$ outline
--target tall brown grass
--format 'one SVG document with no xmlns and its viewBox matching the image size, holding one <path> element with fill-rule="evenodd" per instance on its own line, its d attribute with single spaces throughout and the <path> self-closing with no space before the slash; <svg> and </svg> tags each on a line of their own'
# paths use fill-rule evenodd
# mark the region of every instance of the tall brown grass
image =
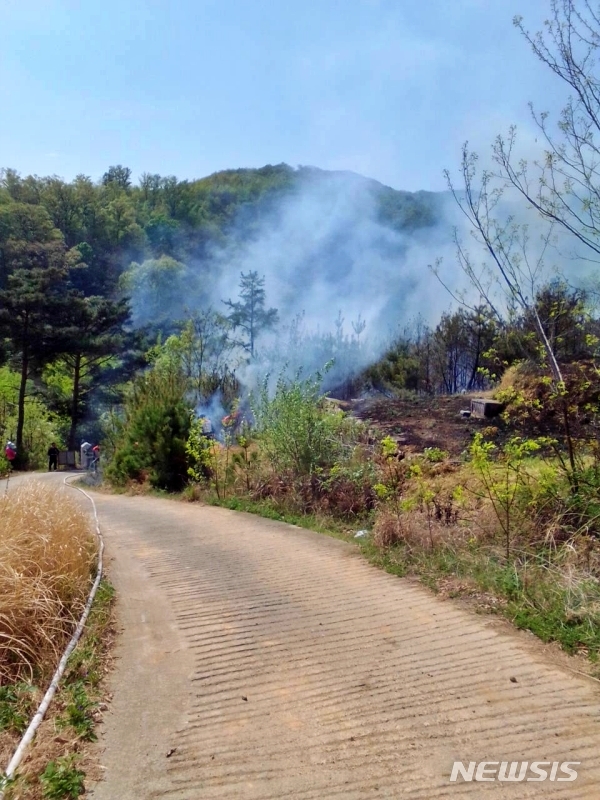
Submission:
<svg viewBox="0 0 600 800">
<path fill-rule="evenodd" d="M 39 483 L 29 482 L 0 498 L 0 684 L 25 679 L 42 679 L 52 673 L 85 605 L 95 561 L 96 546 L 90 517 L 64 490 L 47 487 Z"/>
</svg>

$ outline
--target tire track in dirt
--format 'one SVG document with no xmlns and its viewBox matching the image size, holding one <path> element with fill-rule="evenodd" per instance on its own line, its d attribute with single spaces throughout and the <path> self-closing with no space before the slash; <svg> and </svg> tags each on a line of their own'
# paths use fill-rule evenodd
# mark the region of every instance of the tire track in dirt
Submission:
<svg viewBox="0 0 600 800">
<path fill-rule="evenodd" d="M 277 523 L 227 511 L 152 499 L 96 496 L 121 601 L 124 631 L 112 688 L 115 697 L 103 737 L 106 778 L 93 792 L 94 800 L 140 798 L 277 800 L 284 798 L 311 800 L 408 797 L 417 799 L 501 797 L 597 798 L 599 794 L 600 696 L 597 685 L 545 662 L 541 648 L 492 627 L 489 621 L 439 600 L 417 585 L 383 573 L 368 565 L 352 546 Z M 581 761 L 575 783 L 449 783 L 452 761 Z M 160 618 L 163 634 L 148 630 L 148 619 Z"/>
</svg>

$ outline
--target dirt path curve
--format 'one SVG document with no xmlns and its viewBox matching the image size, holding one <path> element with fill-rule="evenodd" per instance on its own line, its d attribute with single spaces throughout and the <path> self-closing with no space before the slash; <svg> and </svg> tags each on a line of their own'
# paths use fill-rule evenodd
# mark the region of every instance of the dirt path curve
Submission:
<svg viewBox="0 0 600 800">
<path fill-rule="evenodd" d="M 112 565 L 108 566 L 119 593 L 121 631 L 112 683 L 114 698 L 99 743 L 106 778 L 91 791 L 93 800 L 205 799 L 315 800 L 373 798 L 552 797 L 599 798 L 600 686 L 545 663 L 537 648 L 493 628 L 488 621 L 435 598 L 424 589 L 371 568 L 351 546 L 318 535 L 246 515 L 158 499 L 95 495 Z M 453 760 L 581 761 L 575 783 L 449 783 Z"/>
</svg>

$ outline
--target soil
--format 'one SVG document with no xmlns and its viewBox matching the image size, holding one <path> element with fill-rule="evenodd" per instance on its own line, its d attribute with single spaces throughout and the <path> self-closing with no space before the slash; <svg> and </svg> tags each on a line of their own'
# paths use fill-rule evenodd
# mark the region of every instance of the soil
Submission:
<svg viewBox="0 0 600 800">
<path fill-rule="evenodd" d="M 397 441 L 399 448 L 408 452 L 421 452 L 426 448 L 435 447 L 448 452 L 451 458 L 458 458 L 471 441 L 474 432 L 491 425 L 499 425 L 499 420 L 492 419 L 463 418 L 460 412 L 470 410 L 471 398 L 486 395 L 458 395 L 399 399 L 380 397 L 350 401 L 346 406 L 355 416 L 369 423 L 379 435 L 390 436 Z"/>
</svg>

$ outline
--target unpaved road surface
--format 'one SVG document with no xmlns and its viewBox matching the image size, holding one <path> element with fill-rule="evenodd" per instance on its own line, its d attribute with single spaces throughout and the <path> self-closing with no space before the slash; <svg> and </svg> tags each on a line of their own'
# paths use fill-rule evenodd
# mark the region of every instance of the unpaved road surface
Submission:
<svg viewBox="0 0 600 800">
<path fill-rule="evenodd" d="M 492 622 L 437 599 L 419 586 L 385 574 L 368 565 L 350 545 L 280 524 L 224 510 L 155 499 L 95 495 L 112 563 L 108 568 L 118 591 L 122 629 L 111 686 L 114 696 L 99 743 L 106 778 L 92 790 L 93 800 L 202 799 L 311 800 L 383 798 L 583 798 L 600 798 L 600 685 L 545 662 L 541 646 L 497 629 Z M 452 761 L 581 761 L 576 782 L 449 783 Z"/>
</svg>

